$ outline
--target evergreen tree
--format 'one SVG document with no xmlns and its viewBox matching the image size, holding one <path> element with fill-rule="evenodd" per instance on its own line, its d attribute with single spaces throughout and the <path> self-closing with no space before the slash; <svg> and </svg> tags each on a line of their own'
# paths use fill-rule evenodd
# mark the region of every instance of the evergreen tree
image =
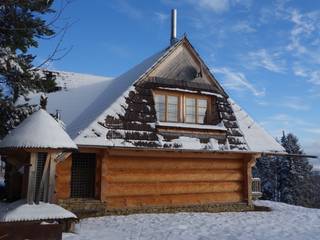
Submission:
<svg viewBox="0 0 320 240">
<path fill-rule="evenodd" d="M 16 125 L 33 110 L 32 106 L 25 105 L 16 107 L 15 103 L 18 98 L 22 96 L 26 96 L 30 91 L 39 91 L 48 92 L 55 88 L 54 76 L 49 74 L 44 74 L 32 64 L 35 56 L 29 53 L 30 48 L 34 47 L 38 47 L 38 40 L 41 38 L 52 37 L 55 33 L 51 26 L 44 20 L 44 16 L 55 11 L 51 8 L 54 0 L 0 0 L 0 110 L 0 140 L 12 128 Z"/>
<path fill-rule="evenodd" d="M 312 190 L 311 173 L 312 167 L 309 163 L 307 158 L 299 157 L 295 157 L 289 156 L 282 159 L 284 160 L 281 165 L 283 172 L 283 176 L 281 180 L 281 189 L 282 194 L 280 200 L 280 201 L 292 204 L 303 205 L 310 205 L 311 188 Z M 298 137 L 290 133 L 286 135 L 284 133 L 281 142 L 282 146 L 284 147 L 287 153 L 292 154 L 304 154 L 298 141 Z"/>
<path fill-rule="evenodd" d="M 285 202 L 286 203 L 307 206 L 311 206 L 314 198 L 315 200 L 313 189 L 315 189 L 313 185 L 314 184 L 311 177 L 311 172 L 312 168 L 307 159 L 302 157 L 288 156 L 273 156 L 271 157 L 263 157 L 258 160 L 256 166 L 254 173 L 256 176 L 261 178 L 262 185 L 263 199 Z M 299 155 L 304 154 L 296 136 L 290 133 L 286 135 L 284 133 L 280 142 L 288 154 L 297 154 Z"/>
</svg>

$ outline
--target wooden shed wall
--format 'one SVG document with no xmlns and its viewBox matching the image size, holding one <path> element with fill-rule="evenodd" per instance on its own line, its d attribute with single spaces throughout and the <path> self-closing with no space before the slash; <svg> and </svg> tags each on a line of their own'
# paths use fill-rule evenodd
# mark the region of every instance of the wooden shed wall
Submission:
<svg viewBox="0 0 320 240">
<path fill-rule="evenodd" d="M 101 200 L 105 201 L 108 208 L 131 208 L 153 206 L 164 206 L 187 205 L 219 203 L 235 203 L 244 201 L 246 198 L 244 183 L 245 173 L 245 160 L 234 155 L 234 158 L 228 159 L 193 158 L 183 157 L 161 157 L 159 153 L 152 157 L 134 156 L 109 156 L 102 161 L 101 192 Z"/>
<path fill-rule="evenodd" d="M 68 158 L 61 162 L 56 165 L 56 183 L 55 190 L 56 194 L 55 195 L 57 199 L 65 199 L 70 198 L 71 184 L 71 173 L 72 161 L 72 157 L 71 154 Z"/>
</svg>

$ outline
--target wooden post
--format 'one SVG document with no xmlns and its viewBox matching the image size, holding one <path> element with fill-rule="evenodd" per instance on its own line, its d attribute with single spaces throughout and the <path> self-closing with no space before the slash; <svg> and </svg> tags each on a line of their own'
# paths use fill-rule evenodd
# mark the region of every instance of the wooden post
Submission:
<svg viewBox="0 0 320 240">
<path fill-rule="evenodd" d="M 48 187 L 47 201 L 50 203 L 53 203 L 54 199 L 55 183 L 56 166 L 57 162 L 56 163 L 55 159 L 57 156 L 57 154 L 52 154 L 52 157 L 50 159 L 49 178 Z"/>
<path fill-rule="evenodd" d="M 243 192 L 244 196 L 244 200 L 248 203 L 246 204 L 251 205 L 253 204 L 252 199 L 252 167 L 255 165 L 256 159 L 260 157 L 260 155 L 253 155 L 249 158 L 244 159 L 243 174 L 244 172 L 244 190 Z"/>
<path fill-rule="evenodd" d="M 28 182 L 27 199 L 28 204 L 33 204 L 34 200 L 35 200 L 36 176 L 36 166 L 38 153 L 36 152 L 31 152 L 30 155 L 30 162 L 29 171 Z"/>
</svg>

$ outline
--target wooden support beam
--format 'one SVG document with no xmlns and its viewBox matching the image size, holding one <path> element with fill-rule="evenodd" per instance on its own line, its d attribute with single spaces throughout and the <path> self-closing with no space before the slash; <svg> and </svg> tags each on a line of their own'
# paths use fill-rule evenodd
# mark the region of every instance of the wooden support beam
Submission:
<svg viewBox="0 0 320 240">
<path fill-rule="evenodd" d="M 36 178 L 36 166 L 38 155 L 38 153 L 37 152 L 33 152 L 31 153 L 30 154 L 30 159 L 29 172 L 28 181 L 27 200 L 28 204 L 33 204 L 33 203 L 35 199 Z"/>
<path fill-rule="evenodd" d="M 63 152 L 61 153 L 56 155 L 56 158 L 53 160 L 57 163 L 58 163 L 68 158 L 72 153 L 70 152 Z"/>
<path fill-rule="evenodd" d="M 252 167 L 255 165 L 257 157 L 258 158 L 262 156 L 259 154 L 255 154 L 250 157 L 245 159 L 244 160 L 243 170 L 244 182 L 244 187 L 243 192 L 244 196 L 244 200 L 247 201 L 248 205 L 252 205 L 253 204 L 252 199 Z"/>
<path fill-rule="evenodd" d="M 47 200 L 49 203 L 53 203 L 54 201 L 55 182 L 55 178 L 56 168 L 57 161 L 55 161 L 58 155 L 57 153 L 53 153 L 50 159 L 49 176 L 48 183 L 48 187 Z"/>
</svg>

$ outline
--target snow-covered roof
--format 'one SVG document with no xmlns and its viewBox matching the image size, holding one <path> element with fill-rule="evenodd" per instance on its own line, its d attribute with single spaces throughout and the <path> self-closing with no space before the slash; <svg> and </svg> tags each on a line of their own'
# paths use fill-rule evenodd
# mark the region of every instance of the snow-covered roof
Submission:
<svg viewBox="0 0 320 240">
<path fill-rule="evenodd" d="M 54 71 L 54 72 L 51 73 L 55 74 L 57 86 L 61 87 L 63 89 L 68 91 L 68 90 L 81 87 L 104 82 L 112 79 L 113 78 L 103 76 L 99 76 L 95 75 L 80 73 L 61 71 Z"/>
<path fill-rule="evenodd" d="M 156 86 L 160 89 L 188 92 L 216 96 L 217 112 L 221 121 L 213 124 L 205 125 L 176 123 L 159 123 L 156 118 L 153 101 L 147 96 L 151 92 L 143 84 L 150 72 L 163 62 L 177 49 L 180 44 L 187 40 L 183 38 L 173 45 L 153 55 L 123 74 L 111 81 L 109 78 L 97 77 L 73 73 L 60 73 L 59 86 L 64 86 L 61 91 L 48 94 L 48 111 L 54 113 L 56 109 L 60 110 L 62 120 L 66 126 L 66 130 L 79 146 L 84 145 L 88 146 L 153 147 L 177 148 L 188 149 L 191 144 L 184 144 L 183 141 L 196 143 L 201 138 L 201 144 L 194 144 L 193 149 L 197 146 L 199 150 L 206 150 L 268 152 L 284 152 L 282 146 L 238 106 L 222 92 L 193 90 L 172 86 Z M 203 132 L 207 130 L 224 132 L 225 140 L 213 135 L 208 135 L 204 141 L 203 136 L 193 134 L 169 139 L 157 131 L 158 126 L 163 127 L 179 127 L 199 130 Z M 40 94 L 34 94 L 31 98 L 30 103 L 39 103 Z M 140 106 L 147 110 L 138 112 L 136 108 Z M 215 143 L 215 136 L 220 142 Z"/>
<path fill-rule="evenodd" d="M 83 110 L 87 108 L 103 90 L 105 90 L 112 80 L 112 78 L 79 73 L 67 72 L 56 71 L 52 73 L 56 75 L 56 81 L 58 86 L 61 87 L 61 90 L 54 92 L 46 94 L 48 98 L 47 109 L 49 113 L 55 114 L 58 109 L 61 119 L 66 126 L 67 126 L 77 118 Z M 42 93 L 31 93 L 27 96 L 29 105 L 38 105 L 40 101 L 40 97 Z M 17 105 L 26 103 L 25 98 L 18 98 Z"/>
<path fill-rule="evenodd" d="M 44 110 L 40 109 L 29 116 L 6 136 L 0 143 L 0 148 L 34 148 L 57 149 L 77 149 L 76 145 L 60 125 L 53 117 Z"/>
<path fill-rule="evenodd" d="M 121 111 L 121 104 L 135 82 L 137 81 L 144 75 L 166 55 L 179 42 L 174 45 L 153 55 L 131 69 L 125 73 L 114 79 L 98 97 L 82 112 L 78 118 L 67 127 L 67 132 L 74 138 L 76 137 L 75 141 L 77 142 L 77 139 L 81 138 L 81 134 L 77 136 L 81 131 L 85 129 L 90 128 L 90 124 L 97 124 L 98 119 L 104 118 L 110 112 L 116 112 Z"/>
<path fill-rule="evenodd" d="M 235 115 L 237 119 L 238 124 L 243 134 L 248 146 L 251 151 L 260 152 L 285 152 L 285 149 L 263 128 L 249 116 L 247 112 L 246 112 L 237 104 L 233 100 L 229 98 L 229 101 L 231 105 Z"/>
<path fill-rule="evenodd" d="M 3 205 L 0 209 L 0 222 L 6 222 L 29 221 L 43 220 L 66 219 L 72 219 L 70 218 L 77 219 L 76 215 L 69 211 L 55 204 L 45 203 L 41 202 L 38 204 L 27 204 L 24 200 L 21 200 L 8 204 Z"/>
</svg>

